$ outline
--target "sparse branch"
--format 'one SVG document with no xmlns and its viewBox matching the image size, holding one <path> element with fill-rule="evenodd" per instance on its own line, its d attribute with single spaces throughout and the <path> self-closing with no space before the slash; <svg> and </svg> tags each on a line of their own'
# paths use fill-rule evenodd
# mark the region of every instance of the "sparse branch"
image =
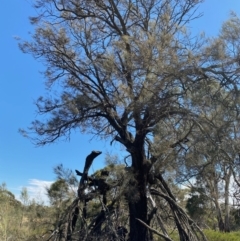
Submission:
<svg viewBox="0 0 240 241">
<path fill-rule="evenodd" d="M 151 227 L 141 220 L 139 219 L 137 219 L 140 223 L 146 227 L 152 232 L 156 234 L 167 241 L 173 241 L 171 238 L 161 233 L 155 229 Z"/>
<path fill-rule="evenodd" d="M 158 195 L 165 199 L 169 204 L 174 215 L 174 217 L 177 227 L 178 228 L 180 237 L 184 239 L 184 237 L 190 236 L 191 238 L 191 240 L 198 240 L 198 235 L 197 237 L 195 229 L 199 232 L 202 237 L 204 241 L 208 241 L 206 237 L 199 227 L 190 219 L 182 208 L 177 204 L 175 200 L 171 198 L 168 194 L 164 194 L 164 193 L 155 189 L 151 188 L 150 190 L 152 195 Z"/>
</svg>

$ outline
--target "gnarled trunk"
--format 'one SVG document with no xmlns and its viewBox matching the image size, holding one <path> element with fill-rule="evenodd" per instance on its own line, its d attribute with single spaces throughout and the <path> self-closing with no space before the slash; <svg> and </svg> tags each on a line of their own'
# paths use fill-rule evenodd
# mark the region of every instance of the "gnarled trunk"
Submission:
<svg viewBox="0 0 240 241">
<path fill-rule="evenodd" d="M 147 195 L 147 175 L 149 171 L 149 167 L 145 164 L 147 163 L 143 145 L 144 141 L 143 140 L 137 143 L 135 140 L 135 145 L 133 153 L 131 153 L 132 159 L 132 165 L 134 177 L 133 176 L 134 180 L 132 184 L 135 187 L 136 197 L 132 199 L 130 195 L 128 202 L 129 204 L 130 224 L 129 222 L 130 228 L 130 241 L 150 241 L 148 230 L 145 226 L 140 223 L 137 219 L 139 219 L 145 223 L 148 223 L 148 218 Z"/>
<path fill-rule="evenodd" d="M 139 219 L 146 223 L 147 223 L 147 197 L 145 196 L 140 196 L 139 200 L 138 200 L 135 202 L 134 203 L 130 201 L 129 204 L 130 224 L 130 240 L 133 241 L 148 241 L 148 232 L 147 228 L 140 223 L 137 219 Z"/>
</svg>

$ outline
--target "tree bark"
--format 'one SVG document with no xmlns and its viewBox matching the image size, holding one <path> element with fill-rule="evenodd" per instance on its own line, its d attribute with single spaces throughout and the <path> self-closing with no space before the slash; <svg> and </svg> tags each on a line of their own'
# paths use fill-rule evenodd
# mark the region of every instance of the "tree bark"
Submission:
<svg viewBox="0 0 240 241">
<path fill-rule="evenodd" d="M 129 205 L 130 223 L 130 241 L 148 241 L 148 235 L 147 228 L 137 221 L 137 219 L 139 219 L 144 222 L 147 223 L 147 199 L 146 195 L 140 195 L 139 200 L 133 203 L 134 202 L 129 201 Z"/>
<path fill-rule="evenodd" d="M 219 202 L 219 196 L 218 185 L 219 179 L 215 177 L 217 176 L 217 175 L 215 171 L 211 173 L 214 175 L 210 178 L 214 177 L 213 178 L 212 180 L 206 180 L 208 185 L 210 189 L 210 193 L 212 197 L 212 199 L 216 209 L 216 214 L 218 222 L 218 225 L 219 231 L 223 232 L 225 231 L 225 227 L 223 219 L 222 212 Z"/>
<path fill-rule="evenodd" d="M 232 175 L 232 170 L 229 168 L 228 172 L 226 169 L 224 180 L 225 180 L 225 194 L 224 192 L 225 198 L 225 232 L 230 232 L 230 228 L 229 215 L 229 191 L 230 179 Z"/>
<path fill-rule="evenodd" d="M 213 201 L 215 202 L 216 212 L 217 210 L 217 215 L 218 225 L 219 231 L 224 232 L 225 230 L 224 222 L 223 219 L 221 210 L 220 206 L 218 202 L 218 200 Z"/>
<path fill-rule="evenodd" d="M 141 220 L 145 223 L 148 223 L 148 215 L 147 210 L 148 212 L 147 201 L 147 182 L 148 168 L 145 164 L 147 163 L 146 160 L 144 148 L 144 141 L 145 140 L 141 139 L 137 142 L 135 138 L 135 145 L 133 149 L 133 153 L 131 153 L 132 159 L 132 164 L 134 177 L 134 181 L 133 185 L 135 185 L 136 191 L 138 195 L 137 200 L 131 200 L 131 196 L 129 200 L 128 199 L 130 217 L 129 221 L 130 229 L 130 241 L 149 241 L 148 228 L 140 223 L 137 219 Z"/>
</svg>

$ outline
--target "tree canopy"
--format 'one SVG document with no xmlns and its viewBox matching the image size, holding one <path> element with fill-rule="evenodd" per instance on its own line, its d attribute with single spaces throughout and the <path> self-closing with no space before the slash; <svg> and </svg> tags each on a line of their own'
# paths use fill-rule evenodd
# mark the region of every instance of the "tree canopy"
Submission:
<svg viewBox="0 0 240 241">
<path fill-rule="evenodd" d="M 210 39 L 199 36 L 194 36 L 189 32 L 188 25 L 197 17 L 196 10 L 202 0 L 108 0 L 91 0 L 87 1 L 73 0 L 39 0 L 34 6 L 38 14 L 30 19 L 35 28 L 31 41 L 24 41 L 19 44 L 23 52 L 32 54 L 36 58 L 42 60 L 46 67 L 45 76 L 49 95 L 38 99 L 37 104 L 38 112 L 46 116 L 42 119 L 33 121 L 30 130 L 36 132 L 31 137 L 37 146 L 54 142 L 61 137 L 69 138 L 72 129 L 79 129 L 121 143 L 129 153 L 131 164 L 131 178 L 128 183 L 134 190 L 138 198 L 134 201 L 128 197 L 130 240 L 142 241 L 151 240 L 150 230 L 151 221 L 149 207 L 149 193 L 165 200 L 172 211 L 181 241 L 205 239 L 205 237 L 195 233 L 200 231 L 187 217 L 185 212 L 180 208 L 163 178 L 160 170 L 165 167 L 163 163 L 176 161 L 183 163 L 180 170 L 189 170 L 187 163 L 191 155 L 198 155 L 198 160 L 204 161 L 197 145 L 203 146 L 205 141 L 216 147 L 215 136 L 225 135 L 225 127 L 233 126 L 239 118 L 239 20 L 234 14 L 231 19 L 224 24 L 218 37 Z M 156 180 L 157 186 L 149 187 L 151 178 Z M 153 143 L 152 133 L 158 142 L 158 147 Z M 169 240 L 163 228 L 164 238 Z M 222 122 L 217 121 L 218 116 Z"/>
</svg>

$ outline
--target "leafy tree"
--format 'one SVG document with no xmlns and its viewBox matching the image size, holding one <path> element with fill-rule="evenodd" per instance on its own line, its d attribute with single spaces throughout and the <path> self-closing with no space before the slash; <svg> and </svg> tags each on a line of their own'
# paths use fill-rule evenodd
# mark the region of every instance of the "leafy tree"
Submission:
<svg viewBox="0 0 240 241">
<path fill-rule="evenodd" d="M 53 206 L 54 205 L 58 206 L 62 204 L 64 200 L 68 199 L 69 197 L 68 193 L 69 189 L 68 185 L 65 180 L 61 179 L 60 179 L 56 181 L 47 189 L 48 198 L 49 196 L 50 202 Z"/>
<path fill-rule="evenodd" d="M 194 188 L 194 187 L 191 189 L 190 196 L 187 200 L 186 208 L 190 216 L 199 223 L 204 222 L 204 219 L 202 222 L 202 220 L 208 209 L 207 205 L 208 203 L 208 198 L 207 198 L 203 188 Z"/>
<path fill-rule="evenodd" d="M 107 1 L 91 0 L 87 1 L 39 0 L 35 5 L 38 15 L 31 18 L 31 23 L 36 27 L 31 42 L 22 42 L 20 46 L 23 51 L 43 60 L 46 66 L 45 77 L 50 96 L 38 98 L 37 105 L 39 113 L 48 115 L 46 119 L 35 120 L 29 129 L 38 135 L 32 137 L 37 145 L 43 145 L 54 142 L 61 137 L 69 138 L 71 130 L 80 128 L 82 132 L 87 131 L 103 137 L 109 137 L 123 145 L 128 152 L 131 165 L 126 193 L 129 211 L 130 240 L 146 241 L 152 239 L 151 215 L 148 205 L 151 199 L 148 194 L 161 198 L 166 201 L 173 215 L 181 241 L 189 240 L 194 241 L 199 239 L 194 226 L 183 210 L 179 207 L 173 194 L 164 180 L 160 170 L 164 168 L 165 163 L 174 160 L 184 160 L 185 154 L 184 148 L 186 138 L 193 130 L 193 126 L 201 130 L 203 124 L 210 129 L 211 123 L 203 116 L 202 107 L 212 98 L 220 99 L 222 105 L 226 104 L 224 97 L 216 95 L 222 90 L 234 99 L 239 99 L 238 85 L 239 75 L 238 45 L 232 52 L 229 48 L 233 40 L 238 43 L 228 30 L 233 24 L 226 24 L 221 37 L 208 41 L 192 37 L 187 31 L 188 23 L 196 17 L 194 13 L 200 0 L 131 1 L 123 0 L 111 0 Z M 164 143 L 157 152 L 151 145 L 151 135 L 158 124 L 167 129 L 159 135 L 160 142 Z M 161 226 L 162 235 L 166 240 L 170 240 L 166 230 Z M 215 84 L 217 88 L 210 88 L 214 93 L 209 98 L 207 90 Z M 50 93 L 57 83 L 59 84 L 56 92 Z M 238 106 L 236 105 L 233 111 L 238 112 Z M 234 30 L 238 30 L 238 26 L 234 24 Z M 209 108 L 213 105 L 209 101 Z"/>
<path fill-rule="evenodd" d="M 188 152 L 184 156 L 185 162 L 187 166 L 185 176 L 190 176 L 187 173 L 194 173 L 200 187 L 204 187 L 208 197 L 214 204 L 218 221 L 219 230 L 229 232 L 230 230 L 229 218 L 230 210 L 230 201 L 229 203 L 231 185 L 230 181 L 233 177 L 233 173 L 237 172 L 236 165 L 237 167 L 239 149 L 238 144 L 238 135 L 239 135 L 237 119 L 238 119 L 238 111 L 239 101 L 232 95 L 219 89 L 219 87 L 216 83 L 208 93 L 211 95 L 218 89 L 218 97 L 208 101 L 208 106 L 207 104 L 201 109 L 205 116 L 199 122 L 202 128 L 198 130 L 196 129 L 189 135 L 191 140 L 195 142 L 189 147 Z M 180 172 L 180 176 L 184 177 Z M 224 202 L 224 206 L 220 204 Z"/>
</svg>

